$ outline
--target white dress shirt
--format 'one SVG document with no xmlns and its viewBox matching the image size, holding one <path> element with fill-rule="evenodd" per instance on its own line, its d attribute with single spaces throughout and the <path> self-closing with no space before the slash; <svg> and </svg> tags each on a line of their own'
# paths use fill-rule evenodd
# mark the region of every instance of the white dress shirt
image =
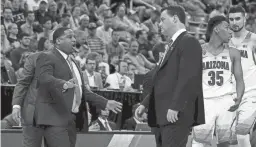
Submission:
<svg viewBox="0 0 256 147">
<path fill-rule="evenodd" d="M 172 36 L 171 41 L 172 39 L 172 45 L 178 37 L 184 32 L 187 30 L 185 29 L 181 29 L 179 30 Z M 168 45 L 165 47 L 165 52 L 161 61 L 160 64 L 161 65 L 168 51 L 167 49 L 171 48 L 167 46 L 170 44 L 166 44 Z"/>
<path fill-rule="evenodd" d="M 74 62 L 75 61 L 72 61 L 72 65 L 76 76 L 78 80 L 78 84 L 81 92 L 82 92 L 82 81 L 80 73 L 78 68 Z M 79 111 L 79 107 L 80 106 L 76 105 L 76 101 L 75 97 L 76 98 L 74 94 L 74 98 L 72 107 L 72 111 L 73 113 L 77 113 Z M 68 55 L 62 51 L 58 49 L 57 49 L 66 61 L 70 68 L 71 70 L 71 64 L 70 66 L 68 60 L 67 62 Z M 82 98 L 81 96 L 80 100 Z M 81 95 L 82 97 L 82 94 Z"/>
<path fill-rule="evenodd" d="M 125 84 L 124 88 L 126 88 L 131 87 L 132 81 L 129 77 L 128 77 L 124 75 L 123 77 L 121 74 L 117 73 L 115 73 L 108 75 L 108 77 L 106 79 L 106 83 L 109 83 L 110 84 L 109 88 L 114 89 L 120 89 L 119 84 L 120 83 L 122 82 L 122 77 L 125 79 Z"/>
<path fill-rule="evenodd" d="M 107 128 L 108 126 L 110 132 L 111 130 L 112 132 L 112 128 L 111 128 L 107 119 L 105 120 L 100 117 L 98 117 L 99 121 L 102 123 L 105 128 Z M 107 123 L 107 126 L 104 124 Z"/>
<path fill-rule="evenodd" d="M 90 87 L 96 87 L 95 80 L 94 72 L 92 76 L 87 70 L 85 70 L 88 78 L 88 82 L 90 83 L 88 83 Z"/>
</svg>

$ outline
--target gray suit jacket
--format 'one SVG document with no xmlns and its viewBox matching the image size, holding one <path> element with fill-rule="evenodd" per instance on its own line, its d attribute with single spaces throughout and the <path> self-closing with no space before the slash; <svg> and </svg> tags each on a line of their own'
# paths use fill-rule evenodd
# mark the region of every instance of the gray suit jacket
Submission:
<svg viewBox="0 0 256 147">
<path fill-rule="evenodd" d="M 101 76 L 101 74 L 97 72 L 94 72 L 94 80 L 95 84 L 99 89 L 103 89 L 103 84 Z M 88 75 L 87 75 L 86 71 L 83 71 L 84 81 L 84 83 L 89 85 Z"/>
<path fill-rule="evenodd" d="M 37 83 L 37 95 L 35 111 L 34 117 L 37 125 L 63 126 L 67 127 L 70 121 L 74 120 L 73 119 L 71 111 L 74 97 L 74 89 L 69 89 L 63 92 L 63 85 L 68 81 L 73 78 L 72 73 L 68 64 L 66 61 L 57 49 L 52 49 L 52 50 L 40 54 L 37 59 L 36 74 L 38 78 Z M 84 122 L 76 122 L 78 127 L 83 127 L 87 132 L 88 128 L 88 121 L 86 102 L 87 101 L 97 106 L 101 109 L 105 109 L 108 100 L 90 91 L 86 88 L 84 83 L 83 76 L 77 63 L 76 65 L 82 78 L 82 102 L 80 106 L 79 112 L 76 117 L 77 120 L 81 119 L 80 120 Z M 75 61 L 72 62 L 76 63 Z"/>
<path fill-rule="evenodd" d="M 15 87 L 12 100 L 12 105 L 17 105 L 21 106 L 21 110 L 22 124 L 28 125 L 32 125 L 33 123 L 33 118 L 34 114 L 36 97 L 37 93 L 36 86 L 36 79 L 34 75 L 35 74 L 36 62 L 37 58 L 40 53 L 40 52 L 36 53 L 35 53 L 29 56 L 26 61 L 24 66 L 23 75 L 21 79 L 20 79 Z"/>
</svg>

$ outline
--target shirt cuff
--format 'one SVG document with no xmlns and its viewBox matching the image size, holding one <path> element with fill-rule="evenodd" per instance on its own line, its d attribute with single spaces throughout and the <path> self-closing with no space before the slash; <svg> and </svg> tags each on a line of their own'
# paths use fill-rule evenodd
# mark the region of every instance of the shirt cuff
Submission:
<svg viewBox="0 0 256 147">
<path fill-rule="evenodd" d="M 20 109 L 21 108 L 20 105 L 13 105 L 13 109 L 16 108 Z"/>
</svg>

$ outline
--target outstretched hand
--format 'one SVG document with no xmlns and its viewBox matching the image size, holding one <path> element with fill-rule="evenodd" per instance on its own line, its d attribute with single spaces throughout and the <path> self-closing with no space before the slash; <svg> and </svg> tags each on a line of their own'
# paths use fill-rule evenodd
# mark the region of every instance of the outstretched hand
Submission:
<svg viewBox="0 0 256 147">
<path fill-rule="evenodd" d="M 106 107 L 106 109 L 110 110 L 115 113 L 121 112 L 122 110 L 122 103 L 112 100 L 108 100 Z"/>
</svg>

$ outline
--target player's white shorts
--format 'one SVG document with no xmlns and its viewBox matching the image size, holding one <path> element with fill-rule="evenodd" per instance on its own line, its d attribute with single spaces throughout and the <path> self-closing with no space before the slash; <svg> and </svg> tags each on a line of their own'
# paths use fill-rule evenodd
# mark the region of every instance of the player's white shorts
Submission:
<svg viewBox="0 0 256 147">
<path fill-rule="evenodd" d="M 245 92 L 239 107 L 236 112 L 236 117 L 235 121 L 232 126 L 232 141 L 235 141 L 236 139 L 236 134 L 243 135 L 250 133 L 251 129 L 252 129 L 256 119 L 256 90 L 253 91 Z"/>
<path fill-rule="evenodd" d="M 235 117 L 235 113 L 233 112 L 228 111 L 228 110 L 231 106 L 235 104 L 232 95 L 227 95 L 221 97 L 208 99 L 204 99 L 205 113 L 205 117 L 206 123 L 202 125 L 197 126 L 193 128 L 193 139 L 197 142 L 207 144 L 211 144 L 212 139 L 213 141 L 214 134 L 216 135 L 217 143 L 228 142 L 230 141 L 231 131 L 231 126 L 234 121 Z"/>
</svg>

